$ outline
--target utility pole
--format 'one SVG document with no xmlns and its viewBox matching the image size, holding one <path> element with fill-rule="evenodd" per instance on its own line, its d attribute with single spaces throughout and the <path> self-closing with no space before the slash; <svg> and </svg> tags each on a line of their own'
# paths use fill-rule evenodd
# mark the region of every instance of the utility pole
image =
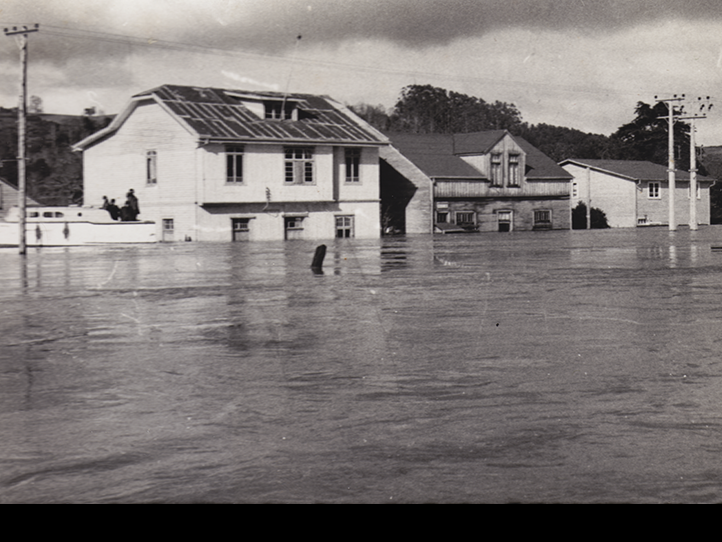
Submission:
<svg viewBox="0 0 722 542">
<path fill-rule="evenodd" d="M 25 26 L 21 28 L 16 27 L 3 29 L 6 36 L 19 36 L 18 43 L 20 51 L 21 74 L 20 95 L 18 110 L 18 184 L 19 224 L 19 254 L 26 255 L 26 137 L 27 90 L 27 51 L 28 33 L 39 31 L 39 25 L 35 24 L 32 30 Z"/>
<path fill-rule="evenodd" d="M 706 119 L 707 113 L 712 107 L 709 96 L 704 100 L 698 96 L 696 107 L 697 111 L 690 116 L 682 117 L 678 117 L 682 120 L 690 120 L 690 188 L 689 195 L 690 199 L 689 208 L 689 226 L 690 230 L 698 230 L 697 215 L 697 197 L 698 187 L 696 177 L 697 168 L 696 167 L 696 151 L 695 132 L 696 134 L 695 119 Z"/>
<path fill-rule="evenodd" d="M 675 168 L 674 145 L 674 117 L 676 113 L 682 113 L 683 106 L 679 112 L 675 111 L 674 102 L 680 102 L 684 100 L 685 94 L 679 97 L 675 94 L 672 98 L 663 99 L 659 99 L 655 95 L 655 101 L 660 102 L 666 102 L 668 109 L 668 190 L 669 214 L 669 230 L 674 232 L 677 228 L 675 213 L 675 197 L 676 185 Z"/>
</svg>

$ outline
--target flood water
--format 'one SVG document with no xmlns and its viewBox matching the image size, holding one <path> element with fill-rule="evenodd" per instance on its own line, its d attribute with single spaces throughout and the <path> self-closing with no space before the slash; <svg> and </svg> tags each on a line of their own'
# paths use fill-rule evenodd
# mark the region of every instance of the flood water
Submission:
<svg viewBox="0 0 722 542">
<path fill-rule="evenodd" d="M 722 501 L 722 253 L 722 227 L 710 226 L 696 232 L 659 228 L 595 231 L 536 232 L 330 241 L 322 274 L 313 274 L 310 265 L 317 242 L 209 244 L 187 243 L 115 247 L 30 249 L 24 259 L 13 249 L 0 249 L 0 503 L 600 503 L 705 503 Z"/>
</svg>

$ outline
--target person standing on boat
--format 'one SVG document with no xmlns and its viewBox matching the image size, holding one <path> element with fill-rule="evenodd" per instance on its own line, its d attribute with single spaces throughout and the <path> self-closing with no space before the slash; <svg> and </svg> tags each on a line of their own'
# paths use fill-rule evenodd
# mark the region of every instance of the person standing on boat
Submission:
<svg viewBox="0 0 722 542">
<path fill-rule="evenodd" d="M 131 212 L 129 214 L 130 220 L 135 221 L 140 212 L 139 207 L 138 200 L 134 193 L 134 189 L 133 191 L 132 187 L 126 195 L 127 199 L 126 204 L 129 208 Z"/>
<path fill-rule="evenodd" d="M 101 207 L 101 209 L 103 209 L 108 210 L 109 208 L 110 203 L 109 202 L 107 196 L 103 196 L 103 203 Z"/>
</svg>

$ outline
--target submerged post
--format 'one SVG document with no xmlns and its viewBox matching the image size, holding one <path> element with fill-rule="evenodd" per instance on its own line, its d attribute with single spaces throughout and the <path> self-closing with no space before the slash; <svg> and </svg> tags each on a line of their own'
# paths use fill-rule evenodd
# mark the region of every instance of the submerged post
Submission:
<svg viewBox="0 0 722 542">
<path fill-rule="evenodd" d="M 314 256 L 313 261 L 311 267 L 315 273 L 322 270 L 323 263 L 326 253 L 326 245 L 322 244 L 317 247 Z"/>
</svg>

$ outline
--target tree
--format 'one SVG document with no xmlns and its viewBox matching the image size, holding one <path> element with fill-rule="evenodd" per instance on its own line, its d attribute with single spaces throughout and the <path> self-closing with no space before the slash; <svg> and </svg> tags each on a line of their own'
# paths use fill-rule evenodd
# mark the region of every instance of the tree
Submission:
<svg viewBox="0 0 722 542">
<path fill-rule="evenodd" d="M 43 107 L 42 98 L 37 96 L 33 95 L 29 98 L 28 112 L 32 114 L 39 114 L 43 113 Z"/>
<path fill-rule="evenodd" d="M 400 96 L 392 111 L 389 121 L 389 130 L 417 133 L 462 133 L 486 130 L 516 128 L 522 124 L 521 115 L 516 106 L 499 101 L 489 104 L 482 99 L 428 85 L 411 85 L 403 88 Z"/>
<path fill-rule="evenodd" d="M 383 105 L 372 106 L 368 104 L 361 103 L 349 107 L 354 113 L 374 127 L 385 132 L 389 127 L 390 118 L 388 113 Z"/>
<path fill-rule="evenodd" d="M 620 127 L 611 137 L 617 144 L 617 158 L 629 160 L 644 160 L 663 165 L 668 165 L 668 111 L 666 103 L 658 102 L 653 106 L 639 101 L 634 111 L 636 115 L 633 121 Z M 688 170 L 690 163 L 689 149 L 690 145 L 689 138 L 690 125 L 677 119 L 673 124 L 674 141 L 675 169 Z"/>
<path fill-rule="evenodd" d="M 512 130 L 512 134 L 521 136 L 542 152 L 557 162 L 570 158 L 589 159 L 611 159 L 617 156 L 617 142 L 605 135 L 585 133 L 579 130 L 545 124 L 529 125 L 524 123 L 519 128 Z"/>
</svg>

